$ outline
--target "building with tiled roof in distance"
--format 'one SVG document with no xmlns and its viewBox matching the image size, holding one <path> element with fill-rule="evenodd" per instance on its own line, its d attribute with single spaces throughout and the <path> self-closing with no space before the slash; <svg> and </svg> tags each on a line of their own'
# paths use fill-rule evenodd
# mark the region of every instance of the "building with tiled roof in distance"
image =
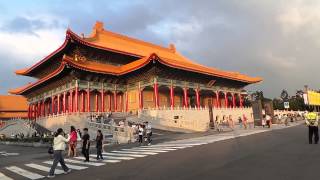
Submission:
<svg viewBox="0 0 320 180">
<path fill-rule="evenodd" d="M 28 117 L 28 103 L 26 98 L 22 96 L 8 95 L 0 95 L 0 120 L 5 120 L 16 119 L 27 119 Z"/>
<path fill-rule="evenodd" d="M 260 77 L 253 77 L 236 72 L 232 72 L 204 66 L 196 63 L 180 54 L 172 43 L 169 47 L 164 47 L 105 30 L 102 23 L 97 21 L 90 36 L 78 35 L 69 29 L 66 32 L 66 37 L 64 42 L 59 48 L 31 67 L 15 71 L 19 75 L 29 76 L 39 79 L 35 81 L 19 88 L 10 90 L 10 93 L 24 96 L 28 99 L 29 107 L 29 118 L 34 119 L 60 114 L 68 115 L 77 113 L 108 112 L 136 112 L 140 110 L 151 108 L 168 107 L 173 109 L 177 107 L 194 107 L 198 108 L 206 106 L 218 107 L 243 107 L 243 98 L 242 93 L 245 86 L 262 81 Z"/>
</svg>

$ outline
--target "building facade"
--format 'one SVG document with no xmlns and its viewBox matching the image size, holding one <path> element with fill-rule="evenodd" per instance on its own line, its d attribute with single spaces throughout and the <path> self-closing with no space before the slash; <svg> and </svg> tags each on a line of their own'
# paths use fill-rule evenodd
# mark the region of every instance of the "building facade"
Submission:
<svg viewBox="0 0 320 180">
<path fill-rule="evenodd" d="M 80 37 L 68 28 L 65 40 L 61 47 L 31 67 L 16 71 L 16 74 L 37 78 L 37 81 L 16 89 L 10 90 L 10 93 L 25 96 L 28 100 L 29 105 L 28 112 L 28 118 L 33 119 L 54 115 L 87 112 L 135 112 L 147 108 L 169 107 L 173 109 L 177 107 L 194 107 L 198 108 L 202 106 L 225 107 L 243 107 L 243 101 L 242 90 L 248 84 L 260 82 L 262 78 L 251 77 L 235 72 L 230 72 L 208 67 L 195 63 L 178 53 L 172 44 L 168 47 L 163 47 L 119 34 L 105 30 L 102 22 L 97 22 L 93 28 L 92 33 L 86 37 L 81 33 Z"/>
</svg>

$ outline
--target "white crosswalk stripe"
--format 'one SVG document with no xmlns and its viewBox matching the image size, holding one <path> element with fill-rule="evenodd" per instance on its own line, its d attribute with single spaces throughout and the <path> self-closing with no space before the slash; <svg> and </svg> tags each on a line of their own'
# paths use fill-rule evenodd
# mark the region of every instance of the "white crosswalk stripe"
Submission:
<svg viewBox="0 0 320 180">
<path fill-rule="evenodd" d="M 114 160 L 108 159 L 98 160 L 94 158 L 91 158 L 90 161 L 95 162 L 111 163 L 117 163 L 122 161 L 120 160 L 116 160 L 112 159 Z M 75 159 L 79 159 L 83 160 L 83 158 L 81 157 L 75 157 Z M 96 157 L 96 155 L 90 155 L 90 157 Z"/>
<path fill-rule="evenodd" d="M 30 179 L 34 180 L 43 178 L 45 177 L 39 174 L 28 171 L 23 169 L 16 166 L 9 166 L 11 167 L 7 167 L 5 168 L 12 172 L 18 174 L 27 178 Z"/>
<path fill-rule="evenodd" d="M 25 164 L 26 166 L 36 169 L 47 172 L 48 174 L 50 170 L 50 168 L 48 167 L 37 164 L 31 163 L 29 164 Z M 63 170 L 55 169 L 55 174 L 61 174 L 65 172 Z"/>
<path fill-rule="evenodd" d="M 2 173 L 0 171 L 0 179 L 3 180 L 13 180 L 13 179 L 8 177 Z"/>
<path fill-rule="evenodd" d="M 150 150 L 148 149 L 153 150 L 158 150 L 169 151 L 173 151 L 178 149 L 178 148 L 164 147 L 136 147 L 132 149 L 141 149 Z"/>
<path fill-rule="evenodd" d="M 119 156 L 136 157 L 136 158 L 139 157 L 144 157 L 148 155 L 136 154 L 129 154 L 124 152 L 122 153 L 101 153 L 104 155 Z"/>
<path fill-rule="evenodd" d="M 103 155 L 103 158 L 113 160 L 132 160 L 136 158 L 130 157 L 123 156 L 125 157 L 119 156 L 111 156 Z M 90 155 L 90 157 L 92 157 L 96 158 L 98 156 L 96 155 Z"/>
<path fill-rule="evenodd" d="M 132 150 L 136 152 L 153 152 L 158 153 L 167 152 L 169 152 L 164 150 L 150 149 L 145 149 L 133 148 L 131 149 L 121 149 L 127 151 L 128 151 Z"/>
<path fill-rule="evenodd" d="M 101 166 L 105 165 L 105 163 L 91 162 L 87 162 L 81 161 L 70 159 L 65 159 L 65 162 L 67 162 L 71 163 L 84 165 L 97 166 Z"/>
<path fill-rule="evenodd" d="M 159 153 L 154 152 L 140 152 L 131 150 L 127 151 L 121 151 L 123 150 L 120 151 L 116 150 L 111 152 L 120 153 L 135 154 L 140 154 L 144 155 L 142 154 L 147 155 L 155 155 Z"/>
<path fill-rule="evenodd" d="M 81 170 L 89 168 L 88 167 L 76 165 L 66 164 L 67 167 L 75 170 Z M 52 165 L 53 162 L 51 161 L 44 161 L 43 163 L 47 164 Z M 59 167 L 62 167 L 60 166 L 62 165 L 58 164 Z"/>
</svg>

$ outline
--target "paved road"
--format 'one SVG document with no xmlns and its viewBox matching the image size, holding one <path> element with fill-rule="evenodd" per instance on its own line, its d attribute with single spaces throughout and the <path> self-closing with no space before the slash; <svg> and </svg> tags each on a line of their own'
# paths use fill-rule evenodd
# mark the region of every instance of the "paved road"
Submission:
<svg viewBox="0 0 320 180">
<path fill-rule="evenodd" d="M 72 173 L 65 175 L 57 175 L 55 179 L 91 179 L 95 180 L 110 179 L 177 179 L 213 179 L 217 178 L 232 179 L 287 179 L 305 179 L 313 177 L 318 177 L 316 173 L 320 162 L 320 145 L 307 145 L 306 136 L 306 128 L 302 126 L 297 126 L 290 128 L 266 132 L 259 130 L 240 131 L 183 140 L 162 143 L 149 147 L 134 148 L 122 149 L 106 154 L 108 161 L 102 162 L 96 162 L 92 161 L 91 164 L 84 164 L 78 159 L 74 159 L 68 160 L 70 165 L 77 165 Z M 36 171 L 34 165 L 28 166 L 15 166 L 32 173 L 30 177 L 36 179 L 36 174 L 45 176 L 43 167 L 48 167 L 43 161 L 39 162 L 35 160 L 34 164 L 44 166 Z M 0 169 L 0 172 L 14 179 L 26 179 L 21 175 L 15 175 L 18 171 L 10 166 L 5 168 Z M 82 167 L 86 169 L 77 170 Z"/>
</svg>

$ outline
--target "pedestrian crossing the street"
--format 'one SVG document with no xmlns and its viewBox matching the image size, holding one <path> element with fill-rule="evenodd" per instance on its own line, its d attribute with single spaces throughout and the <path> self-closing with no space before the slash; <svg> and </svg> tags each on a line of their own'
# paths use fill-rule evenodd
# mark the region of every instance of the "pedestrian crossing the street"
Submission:
<svg viewBox="0 0 320 180">
<path fill-rule="evenodd" d="M 224 133 L 220 135 L 211 135 L 189 139 L 185 139 L 161 143 L 155 145 L 147 146 L 141 146 L 129 148 L 124 148 L 103 153 L 103 160 L 96 160 L 97 154 L 91 154 L 90 157 L 91 157 L 90 162 L 84 162 L 84 157 L 66 158 L 65 161 L 66 165 L 71 169 L 75 171 L 80 171 L 85 169 L 104 166 L 110 164 L 120 163 L 123 161 L 127 161 L 145 157 L 179 150 L 196 146 L 204 145 L 213 142 L 235 138 L 249 135 L 266 131 L 267 130 L 258 130 L 254 131 L 250 131 L 242 133 L 238 133 L 232 132 L 228 133 Z M 10 166 L 0 169 L 0 180 L 6 180 L 23 179 L 21 178 L 30 179 L 41 179 L 47 176 L 49 171 L 52 164 L 52 160 L 47 160 L 49 161 L 32 162 L 24 164 L 20 164 L 15 166 Z M 57 175 L 64 174 L 64 172 L 59 163 L 55 173 Z"/>
</svg>

